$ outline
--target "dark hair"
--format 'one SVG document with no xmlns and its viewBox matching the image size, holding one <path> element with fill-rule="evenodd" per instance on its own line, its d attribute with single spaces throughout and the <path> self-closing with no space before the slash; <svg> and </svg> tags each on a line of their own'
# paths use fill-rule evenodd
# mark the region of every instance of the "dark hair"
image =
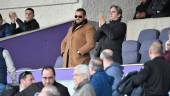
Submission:
<svg viewBox="0 0 170 96">
<path fill-rule="evenodd" d="M 0 19 L 2 19 L 2 15 L 0 13 Z"/>
<path fill-rule="evenodd" d="M 42 74 L 44 70 L 50 70 L 48 69 L 52 70 L 54 77 L 55 75 L 55 70 L 53 66 L 44 66 L 42 69 L 41 74 Z"/>
<path fill-rule="evenodd" d="M 75 11 L 79 11 L 83 12 L 83 15 L 86 16 L 86 12 L 85 9 L 81 8 L 79 8 Z"/>
<path fill-rule="evenodd" d="M 19 76 L 19 85 L 21 80 L 21 79 L 25 79 L 27 75 L 32 75 L 32 72 L 28 71 L 26 71 L 22 72 Z"/>
<path fill-rule="evenodd" d="M 28 8 L 26 9 L 25 10 L 25 11 L 28 10 L 32 11 L 33 15 L 34 13 L 34 9 L 32 8 Z"/>
<path fill-rule="evenodd" d="M 120 16 L 118 20 L 121 20 L 122 18 L 122 10 L 119 6 L 115 5 L 111 5 L 110 8 L 111 10 L 111 8 L 115 8 L 118 14 L 120 14 Z"/>
</svg>

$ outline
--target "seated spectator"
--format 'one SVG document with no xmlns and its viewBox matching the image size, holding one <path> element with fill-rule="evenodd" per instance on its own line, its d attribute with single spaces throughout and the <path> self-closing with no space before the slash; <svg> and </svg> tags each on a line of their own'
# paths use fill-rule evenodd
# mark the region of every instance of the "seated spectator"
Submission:
<svg viewBox="0 0 170 96">
<path fill-rule="evenodd" d="M 113 78 L 107 75 L 104 70 L 103 68 L 103 64 L 101 59 L 95 58 L 97 59 L 92 59 L 89 64 L 89 68 L 90 74 L 91 75 L 90 82 L 94 88 L 96 93 L 96 96 L 112 96 L 112 88 Z"/>
<path fill-rule="evenodd" d="M 25 18 L 24 22 L 20 19 L 18 18 L 15 12 L 11 12 L 10 11 L 9 16 L 11 20 L 11 24 L 14 31 L 14 34 L 23 32 L 32 30 L 39 29 L 40 28 L 38 23 L 34 18 L 34 10 L 32 8 L 29 8 L 25 9 Z M 18 24 L 19 28 L 16 28 L 16 22 Z"/>
<path fill-rule="evenodd" d="M 38 96 L 61 96 L 59 92 L 56 88 L 56 87 L 52 85 L 47 85 L 49 86 L 46 86 L 43 88 Z"/>
<path fill-rule="evenodd" d="M 123 67 L 119 66 L 121 65 L 119 64 L 115 62 L 114 63 L 113 56 L 114 52 L 113 51 L 109 49 L 106 49 L 102 51 L 100 55 L 100 57 L 103 61 L 104 71 L 105 69 L 106 74 L 114 78 L 112 86 L 112 96 L 117 96 L 121 95 L 118 93 L 116 89 L 119 83 L 120 82 L 123 75 Z"/>
<path fill-rule="evenodd" d="M 12 83 L 15 84 L 16 84 L 16 70 L 13 63 L 12 59 L 9 52 L 7 52 L 9 51 L 1 47 L 0 48 L 0 95 L 2 91 L 3 92 L 7 83 L 7 70 L 8 72 L 9 73 L 12 80 Z"/>
<path fill-rule="evenodd" d="M 0 13 L 0 38 L 8 36 L 13 34 L 13 31 L 11 25 L 5 22 L 3 19 L 2 15 Z"/>
<path fill-rule="evenodd" d="M 39 93 L 43 88 L 44 87 L 49 85 L 53 85 L 57 88 L 61 95 L 62 96 L 70 96 L 68 91 L 67 87 L 66 87 L 63 85 L 55 81 L 55 71 L 53 67 L 49 66 L 44 66 L 46 67 L 43 67 L 41 74 L 42 72 L 42 82 L 38 82 L 31 85 L 20 93 L 20 96 L 35 96 L 35 94 Z"/>
<path fill-rule="evenodd" d="M 29 86 L 33 83 L 34 83 L 34 78 L 31 72 L 29 71 L 24 71 L 26 72 L 22 72 L 19 76 L 19 86 L 10 86 L 12 87 L 7 90 L 3 92 L 2 96 L 20 96 L 20 93 Z"/>
<path fill-rule="evenodd" d="M 156 41 L 152 43 L 149 49 L 149 55 L 151 60 L 147 61 L 144 65 L 144 68 L 140 70 L 140 72 L 134 77 L 133 77 L 132 81 L 132 85 L 133 87 L 137 87 L 139 85 L 143 84 L 144 90 L 144 95 L 142 96 L 168 96 L 168 92 L 170 88 L 170 74 L 169 76 L 170 70 L 170 64 L 167 63 L 164 58 L 161 54 L 163 49 L 161 43 L 157 41 Z"/>
<path fill-rule="evenodd" d="M 140 3 L 141 4 L 136 7 L 136 11 L 133 19 L 141 19 L 148 18 L 149 17 L 147 13 L 147 11 L 149 4 L 150 0 L 138 0 Z"/>
<path fill-rule="evenodd" d="M 168 34 L 169 39 L 166 41 L 165 46 L 165 51 L 163 55 L 168 63 L 170 64 L 170 30 Z"/>
<path fill-rule="evenodd" d="M 149 16 L 153 18 L 160 17 L 166 17 L 170 16 L 170 0 L 151 0 L 151 1 L 148 8 L 147 12 Z"/>
<path fill-rule="evenodd" d="M 73 95 L 74 96 L 97 96 L 95 93 L 93 86 L 91 85 L 89 81 L 90 77 L 90 75 L 88 67 L 86 64 L 80 64 L 75 67 L 74 68 L 73 76 L 73 80 L 75 84 L 75 91 Z"/>
</svg>

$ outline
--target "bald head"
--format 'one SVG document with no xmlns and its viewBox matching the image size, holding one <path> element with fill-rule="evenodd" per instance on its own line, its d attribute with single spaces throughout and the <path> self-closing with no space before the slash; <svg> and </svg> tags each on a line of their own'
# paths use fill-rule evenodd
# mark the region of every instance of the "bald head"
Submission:
<svg viewBox="0 0 170 96">
<path fill-rule="evenodd" d="M 113 51 L 110 49 L 106 49 L 102 51 L 100 55 L 100 59 L 106 59 L 112 61 L 113 61 Z"/>
<path fill-rule="evenodd" d="M 161 55 L 163 50 L 162 45 L 160 41 L 154 41 L 151 45 L 149 49 L 149 54 L 151 58 L 155 56 L 156 55 Z"/>
</svg>

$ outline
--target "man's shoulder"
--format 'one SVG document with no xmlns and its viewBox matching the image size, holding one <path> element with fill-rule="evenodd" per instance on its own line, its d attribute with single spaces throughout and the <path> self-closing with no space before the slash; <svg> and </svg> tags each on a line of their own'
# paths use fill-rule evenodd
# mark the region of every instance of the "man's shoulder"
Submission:
<svg viewBox="0 0 170 96">
<path fill-rule="evenodd" d="M 87 28 L 95 28 L 94 25 L 93 25 L 90 23 L 86 23 L 84 26 Z"/>
<path fill-rule="evenodd" d="M 53 82 L 55 83 L 53 85 L 58 88 L 61 88 L 66 89 L 67 87 L 57 82 Z"/>
</svg>

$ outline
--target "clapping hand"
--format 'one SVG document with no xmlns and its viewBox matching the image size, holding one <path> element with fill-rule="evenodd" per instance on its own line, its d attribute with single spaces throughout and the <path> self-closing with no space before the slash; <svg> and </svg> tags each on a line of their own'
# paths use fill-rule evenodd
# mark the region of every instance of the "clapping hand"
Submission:
<svg viewBox="0 0 170 96">
<path fill-rule="evenodd" d="M 99 16 L 99 27 L 100 27 L 105 23 L 105 19 L 104 16 Z"/>
</svg>

